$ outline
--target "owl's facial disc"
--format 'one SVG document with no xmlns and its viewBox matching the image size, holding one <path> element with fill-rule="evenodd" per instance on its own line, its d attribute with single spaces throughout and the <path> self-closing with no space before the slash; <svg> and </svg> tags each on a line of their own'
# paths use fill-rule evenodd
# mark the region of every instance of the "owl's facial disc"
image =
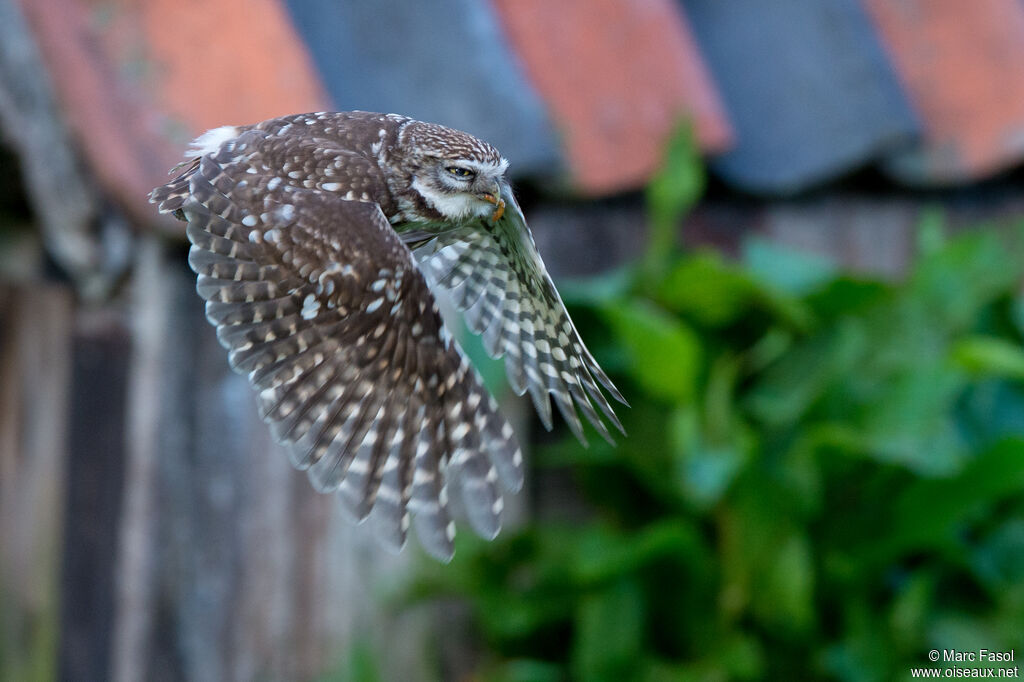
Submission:
<svg viewBox="0 0 1024 682">
<path fill-rule="evenodd" d="M 414 179 L 413 186 L 439 212 L 448 220 L 461 221 L 479 217 L 490 217 L 495 220 L 503 214 L 505 204 L 501 198 L 501 183 L 507 164 L 503 159 L 500 163 L 484 162 L 473 159 L 449 159 L 437 157 L 425 168 L 427 179 L 420 174 Z"/>
</svg>

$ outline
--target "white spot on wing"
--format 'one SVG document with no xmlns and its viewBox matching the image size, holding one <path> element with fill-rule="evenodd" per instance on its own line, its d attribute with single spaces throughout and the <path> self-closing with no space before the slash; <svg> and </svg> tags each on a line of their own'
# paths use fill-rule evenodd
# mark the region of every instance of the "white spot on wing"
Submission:
<svg viewBox="0 0 1024 682">
<path fill-rule="evenodd" d="M 307 320 L 315 318 L 320 310 L 320 303 L 313 294 L 308 294 L 303 301 L 303 307 L 301 311 L 301 316 Z"/>
<path fill-rule="evenodd" d="M 185 153 L 186 158 L 193 158 L 213 153 L 220 149 L 223 144 L 238 137 L 239 129 L 234 126 L 221 126 L 207 131 L 198 137 L 190 144 L 190 148 Z"/>
</svg>

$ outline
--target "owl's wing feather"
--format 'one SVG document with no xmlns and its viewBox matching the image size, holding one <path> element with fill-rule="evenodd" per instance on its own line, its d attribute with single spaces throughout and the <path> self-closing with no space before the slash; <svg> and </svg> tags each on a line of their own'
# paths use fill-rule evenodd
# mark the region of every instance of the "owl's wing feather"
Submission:
<svg viewBox="0 0 1024 682">
<path fill-rule="evenodd" d="M 522 484 L 522 457 L 512 430 L 456 344 L 449 338 L 429 290 L 407 247 L 389 225 L 379 206 L 297 186 L 260 172 L 261 131 L 249 131 L 215 153 L 198 158 L 183 174 L 151 195 L 162 211 L 181 211 L 188 222 L 187 233 L 192 245 L 189 262 L 197 274 L 197 291 L 207 302 L 207 314 L 236 371 L 246 374 L 258 394 L 259 411 L 278 439 L 289 447 L 292 465 L 305 470 L 319 491 L 338 490 L 347 508 L 360 520 L 376 509 L 394 546 L 402 546 L 411 517 L 425 549 L 444 560 L 451 556 L 454 531 L 448 508 L 449 482 L 461 496 L 471 524 L 482 536 L 493 537 L 499 529 L 502 505 L 498 478 L 512 491 Z"/>
<path fill-rule="evenodd" d="M 495 222 L 477 222 L 442 231 L 432 239 L 418 239 L 413 251 L 431 285 L 448 290 L 457 308 L 463 312 L 468 327 L 482 336 L 486 351 L 494 358 L 503 357 L 510 385 L 520 395 L 528 391 L 542 422 L 550 430 L 553 424 L 549 395 L 576 436 L 586 444 L 578 409 L 603 437 L 612 442 L 610 433 L 594 406 L 623 433 L 623 428 L 598 384 L 623 405 L 625 400 L 584 345 L 544 267 L 523 214 L 508 188 L 501 193 L 507 207 L 503 217 Z"/>
</svg>

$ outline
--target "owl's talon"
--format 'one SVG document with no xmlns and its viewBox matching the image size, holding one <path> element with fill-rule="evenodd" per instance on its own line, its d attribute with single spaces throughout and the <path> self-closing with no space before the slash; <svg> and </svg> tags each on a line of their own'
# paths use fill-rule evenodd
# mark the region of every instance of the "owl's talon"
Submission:
<svg viewBox="0 0 1024 682">
<path fill-rule="evenodd" d="M 481 198 L 486 201 L 495 205 L 495 208 L 490 217 L 492 222 L 495 223 L 504 215 L 505 207 L 505 201 L 499 195 L 499 191 L 496 187 L 493 191 L 482 194 Z"/>
</svg>

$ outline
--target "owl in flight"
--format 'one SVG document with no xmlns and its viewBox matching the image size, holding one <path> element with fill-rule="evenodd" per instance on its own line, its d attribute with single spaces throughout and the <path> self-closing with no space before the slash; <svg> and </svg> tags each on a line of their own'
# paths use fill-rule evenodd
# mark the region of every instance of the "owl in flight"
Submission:
<svg viewBox="0 0 1024 682">
<path fill-rule="evenodd" d="M 579 412 L 607 439 L 611 437 L 600 415 L 623 430 L 600 386 L 619 402 L 625 402 L 581 340 L 545 268 L 505 175 L 508 163 L 491 145 L 461 131 L 392 114 L 344 112 L 292 115 L 247 126 L 227 126 L 208 131 L 193 143 L 181 174 L 152 192 L 149 200 L 187 222 L 191 267 L 197 274 L 197 290 L 233 369 L 246 375 L 257 393 L 260 414 L 319 491 L 338 491 L 346 508 L 360 521 L 375 509 L 388 544 L 401 548 L 412 524 L 427 551 L 445 561 L 452 556 L 455 530 L 449 508 L 449 489 L 476 532 L 490 539 L 498 533 L 503 503 L 499 483 L 512 492 L 522 485 L 522 454 L 513 432 L 456 342 L 447 334 L 431 290 L 445 290 L 492 357 L 502 357 L 510 385 L 520 395 L 528 391 L 544 426 L 552 428 L 551 398 L 578 439 L 584 440 Z"/>
</svg>

